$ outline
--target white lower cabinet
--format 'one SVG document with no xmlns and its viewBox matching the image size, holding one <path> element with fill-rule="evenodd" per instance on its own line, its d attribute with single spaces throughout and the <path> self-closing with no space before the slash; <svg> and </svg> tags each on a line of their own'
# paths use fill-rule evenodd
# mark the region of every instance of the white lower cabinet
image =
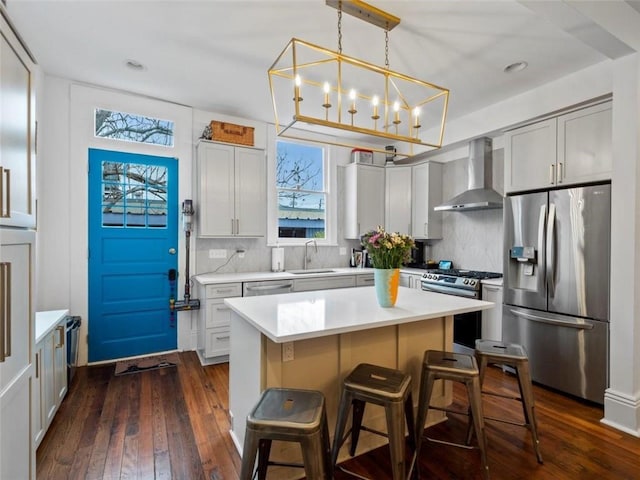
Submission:
<svg viewBox="0 0 640 480">
<path fill-rule="evenodd" d="M 482 284 L 482 300 L 496 303 L 495 306 L 490 309 L 482 311 L 481 318 L 481 326 L 482 338 L 501 341 L 502 339 L 502 311 L 503 291 L 502 286 L 491 285 L 487 284 Z"/>
<path fill-rule="evenodd" d="M 36 373 L 33 392 L 32 413 L 34 420 L 32 431 L 35 448 L 39 445 L 59 408 L 67 392 L 67 370 L 66 347 L 65 341 L 66 337 L 65 327 L 67 318 L 62 317 L 57 325 L 36 344 Z"/>
<path fill-rule="evenodd" d="M 422 287 L 421 283 L 422 275 L 420 274 L 416 274 L 404 272 L 400 272 L 400 286 L 416 289 L 421 289 Z"/>
<path fill-rule="evenodd" d="M 0 479 L 28 479 L 35 478 L 35 454 L 31 427 L 32 423 L 31 394 L 35 370 L 34 340 L 33 279 L 35 275 L 35 232 L 2 228 L 0 232 L 0 330 L 3 334 L 0 344 Z"/>
<path fill-rule="evenodd" d="M 225 284 L 203 285 L 199 287 L 199 298 L 205 298 L 204 306 L 199 311 L 199 331 L 197 352 L 202 364 L 214 364 L 228 361 L 230 333 L 231 311 L 224 303 L 224 298 L 242 297 L 242 283 L 229 283 Z"/>
</svg>

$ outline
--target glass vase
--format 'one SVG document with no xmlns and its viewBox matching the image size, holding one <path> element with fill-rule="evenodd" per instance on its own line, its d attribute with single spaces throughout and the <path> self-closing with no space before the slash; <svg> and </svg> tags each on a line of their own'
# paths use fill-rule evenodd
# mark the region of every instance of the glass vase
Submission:
<svg viewBox="0 0 640 480">
<path fill-rule="evenodd" d="M 374 281 L 377 299 L 380 306 L 385 308 L 394 306 L 396 302 L 399 284 L 400 272 L 399 268 L 385 269 L 376 269 L 374 271 Z"/>
</svg>

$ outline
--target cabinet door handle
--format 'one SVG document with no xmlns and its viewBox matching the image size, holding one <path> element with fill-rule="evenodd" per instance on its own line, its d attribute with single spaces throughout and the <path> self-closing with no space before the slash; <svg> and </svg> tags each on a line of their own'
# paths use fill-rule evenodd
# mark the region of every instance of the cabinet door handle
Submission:
<svg viewBox="0 0 640 480">
<path fill-rule="evenodd" d="M 35 357 L 35 377 L 38 378 L 39 378 L 40 369 L 39 366 L 39 354 L 40 353 L 36 352 Z"/>
<path fill-rule="evenodd" d="M 239 229 L 240 231 L 239 226 L 239 219 L 236 219 L 236 235 L 239 235 L 240 234 Z"/>
<path fill-rule="evenodd" d="M 64 333 L 65 327 L 63 326 L 59 326 L 55 328 L 58 331 L 59 335 L 59 342 L 56 346 L 56 348 L 60 348 L 64 347 L 65 343 L 64 337 Z"/>
<path fill-rule="evenodd" d="M 228 288 L 224 289 L 218 289 L 217 288 L 216 293 L 225 293 L 232 292 L 233 290 L 233 288 Z"/>
<path fill-rule="evenodd" d="M 552 164 L 550 165 L 549 176 L 549 182 L 552 186 L 554 183 L 554 172 L 555 174 L 554 164 Z"/>
<path fill-rule="evenodd" d="M 227 311 L 231 309 L 227 307 L 226 307 L 217 307 L 216 310 L 219 311 Z"/>
<path fill-rule="evenodd" d="M 231 220 L 231 234 L 234 234 L 235 222 L 233 218 Z"/>
<path fill-rule="evenodd" d="M 4 362 L 7 357 L 11 356 L 11 328 L 12 324 L 11 307 L 11 262 L 4 262 L 0 264 L 0 348 L 0 362 Z"/>
<path fill-rule="evenodd" d="M 10 218 L 11 214 L 11 210 L 10 203 L 11 199 L 10 188 L 10 169 L 6 169 L 0 166 L 0 217 L 5 218 Z M 5 175 L 6 177 L 6 193 L 5 195 L 4 180 Z M 5 203 L 5 197 L 6 199 L 6 206 Z"/>
<path fill-rule="evenodd" d="M 231 337 L 228 335 L 226 336 L 218 336 L 217 335 L 216 340 L 221 340 L 228 339 Z"/>
<path fill-rule="evenodd" d="M 499 291 L 500 289 L 499 287 L 495 287 L 484 285 L 483 288 L 484 288 L 488 291 Z"/>
<path fill-rule="evenodd" d="M 425 222 L 424 225 L 424 229 L 423 233 L 424 235 L 428 235 L 428 231 L 427 233 L 428 227 L 428 223 Z"/>
<path fill-rule="evenodd" d="M 561 163 L 558 163 L 558 176 L 557 183 L 562 183 L 564 174 L 563 167 L 563 163 L 559 162 Z"/>
</svg>

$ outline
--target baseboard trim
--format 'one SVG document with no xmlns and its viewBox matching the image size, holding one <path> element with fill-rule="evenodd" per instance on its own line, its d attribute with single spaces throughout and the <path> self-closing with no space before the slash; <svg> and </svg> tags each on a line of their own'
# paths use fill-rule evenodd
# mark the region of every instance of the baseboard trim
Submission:
<svg viewBox="0 0 640 480">
<path fill-rule="evenodd" d="M 605 391 L 604 404 L 605 417 L 600 422 L 634 436 L 640 438 L 640 397 L 628 395 L 610 388 Z"/>
</svg>

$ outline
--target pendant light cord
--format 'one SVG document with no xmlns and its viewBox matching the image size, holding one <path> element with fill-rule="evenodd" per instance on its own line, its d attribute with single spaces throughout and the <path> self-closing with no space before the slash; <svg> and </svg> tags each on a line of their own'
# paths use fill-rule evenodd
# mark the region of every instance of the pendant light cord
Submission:
<svg viewBox="0 0 640 480">
<path fill-rule="evenodd" d="M 342 0 L 339 1 L 338 16 L 338 21 L 337 25 L 338 33 L 338 53 L 342 55 L 342 33 L 341 29 L 342 25 Z"/>
</svg>

